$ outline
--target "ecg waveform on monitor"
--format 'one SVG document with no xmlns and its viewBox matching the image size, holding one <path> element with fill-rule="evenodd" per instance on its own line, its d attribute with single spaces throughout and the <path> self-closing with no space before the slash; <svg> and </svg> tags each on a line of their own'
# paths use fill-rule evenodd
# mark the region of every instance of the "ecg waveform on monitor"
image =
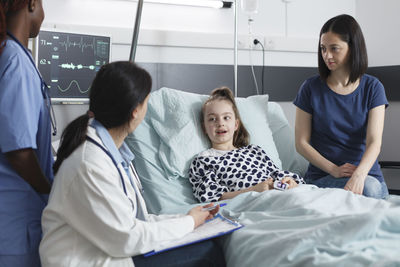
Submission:
<svg viewBox="0 0 400 267">
<path fill-rule="evenodd" d="M 58 88 L 61 92 L 65 92 L 71 89 L 72 85 L 75 84 L 78 89 L 80 93 L 84 94 L 88 92 L 90 90 L 90 86 L 87 90 L 82 90 L 79 84 L 76 80 L 72 80 L 68 86 L 64 89 L 59 86 L 58 84 L 57 86 Z"/>
<path fill-rule="evenodd" d="M 48 31 L 42 30 L 39 34 L 37 45 L 37 61 L 38 67 L 43 77 L 50 86 L 50 97 L 56 99 L 70 99 L 88 98 L 92 82 L 96 74 L 102 66 L 110 61 L 110 50 L 112 45 L 110 36 L 76 33 L 64 31 Z"/>
<path fill-rule="evenodd" d="M 95 44 L 95 38 L 92 39 L 92 43 L 87 43 L 83 41 L 83 37 L 81 37 L 79 42 L 71 41 L 70 40 L 69 36 L 67 36 L 67 40 L 62 42 L 59 42 L 62 47 L 66 47 L 65 48 L 66 53 L 70 47 L 78 47 L 82 50 L 82 54 L 84 51 L 83 51 L 85 48 L 92 47 L 90 48 L 94 50 Z"/>
<path fill-rule="evenodd" d="M 96 68 L 97 67 L 93 65 L 85 66 L 81 64 L 75 65 L 72 63 L 65 63 L 57 66 L 61 67 L 63 69 L 73 69 L 71 70 L 79 69 L 77 70 L 86 69 L 95 70 Z"/>
</svg>

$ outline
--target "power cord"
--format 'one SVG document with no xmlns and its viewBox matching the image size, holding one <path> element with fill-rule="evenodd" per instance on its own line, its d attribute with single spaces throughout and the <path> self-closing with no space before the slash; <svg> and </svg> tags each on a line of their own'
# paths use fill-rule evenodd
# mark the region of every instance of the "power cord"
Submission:
<svg viewBox="0 0 400 267">
<path fill-rule="evenodd" d="M 255 87 L 256 91 L 257 96 L 258 95 L 260 94 L 256 77 L 253 64 L 252 57 L 253 46 L 251 44 L 252 39 L 253 41 L 252 26 L 253 20 L 251 16 L 252 15 L 249 15 L 248 20 L 248 28 L 249 46 L 249 61 L 251 68 L 251 72 Z"/>
<path fill-rule="evenodd" d="M 251 69 L 251 71 L 252 75 L 256 90 L 257 95 L 259 95 L 260 94 L 258 86 L 258 84 L 255 73 L 254 68 L 254 66 L 252 60 L 252 50 L 250 47 L 249 52 L 249 58 Z"/>
<path fill-rule="evenodd" d="M 261 86 L 261 91 L 263 95 L 264 93 L 264 84 L 265 68 L 265 50 L 263 45 L 258 39 L 254 39 L 253 41 L 254 45 L 258 45 L 259 44 L 262 48 L 263 56 L 262 56 L 263 58 L 262 63 L 263 61 L 262 65 Z"/>
</svg>

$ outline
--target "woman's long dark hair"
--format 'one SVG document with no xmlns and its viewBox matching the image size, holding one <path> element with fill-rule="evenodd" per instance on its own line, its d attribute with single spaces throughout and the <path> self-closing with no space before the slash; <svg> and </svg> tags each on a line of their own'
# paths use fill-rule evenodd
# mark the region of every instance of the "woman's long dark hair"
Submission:
<svg viewBox="0 0 400 267">
<path fill-rule="evenodd" d="M 236 104 L 235 99 L 230 89 L 226 87 L 221 87 L 213 90 L 209 97 L 203 105 L 201 113 L 201 123 L 204 133 L 205 131 L 205 122 L 204 124 L 205 116 L 204 111 L 207 104 L 214 101 L 219 100 L 225 100 L 231 103 L 235 116 L 239 123 L 238 128 L 235 132 L 233 138 L 233 145 L 237 148 L 243 147 L 249 145 L 249 134 L 247 130 L 244 126 L 241 120 L 239 111 Z"/>
<path fill-rule="evenodd" d="M 5 45 L 6 35 L 7 26 L 6 21 L 7 16 L 11 13 L 20 10 L 25 7 L 29 4 L 29 0 L 0 0 L 0 56 Z"/>
<path fill-rule="evenodd" d="M 130 62 L 115 62 L 103 66 L 97 74 L 92 84 L 90 92 L 90 97 L 89 111 L 94 114 L 95 119 L 98 121 L 107 129 L 113 128 L 125 125 L 130 121 L 132 112 L 138 105 L 142 104 L 150 92 L 152 84 L 152 79 L 148 72 L 135 64 Z M 79 117 L 70 123 L 63 132 L 61 138 L 61 144 L 57 153 L 57 159 L 53 166 L 54 173 L 56 174 L 64 159 L 71 155 L 73 151 L 85 141 L 87 132 L 88 123 L 90 118 L 89 113 Z"/>
</svg>

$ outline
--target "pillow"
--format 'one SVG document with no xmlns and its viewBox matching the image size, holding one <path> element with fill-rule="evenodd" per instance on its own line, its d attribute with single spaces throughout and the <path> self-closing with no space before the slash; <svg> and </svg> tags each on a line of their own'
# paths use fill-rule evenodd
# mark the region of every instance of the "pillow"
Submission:
<svg viewBox="0 0 400 267">
<path fill-rule="evenodd" d="M 188 204 L 193 204 L 198 203 L 193 196 L 191 184 L 188 180 L 183 178 L 172 180 L 165 179 L 166 176 L 158 156 L 158 149 L 160 145 L 160 139 L 149 122 L 149 118 L 147 115 L 142 123 L 136 128 L 134 132 L 125 139 L 125 141 L 135 155 L 133 163 L 137 171 L 144 190 L 143 195 L 148 211 L 153 214 L 159 214 L 163 210 L 173 209 L 180 206 L 184 206 Z"/>
<path fill-rule="evenodd" d="M 304 159 L 301 155 L 297 153 L 295 146 L 295 142 L 294 131 L 290 126 L 287 120 L 281 107 L 278 103 L 274 102 L 269 102 L 268 107 L 268 119 L 270 128 L 272 132 L 273 138 L 279 154 L 282 164 L 282 169 L 291 171 L 300 175 L 301 175 L 303 178 L 308 166 L 308 161 Z"/>
<path fill-rule="evenodd" d="M 200 122 L 200 114 L 201 108 L 208 96 L 185 92 L 167 88 L 162 88 L 152 93 L 148 105 L 148 112 L 146 117 L 156 133 L 160 138 L 160 143 L 158 149 L 158 157 L 161 165 L 169 179 L 176 179 L 180 177 L 188 178 L 188 170 L 191 162 L 196 155 L 202 151 L 210 148 L 210 144 L 205 134 L 203 133 Z M 245 98 L 237 98 L 236 101 L 243 123 L 250 135 L 250 143 L 258 145 L 262 147 L 279 168 L 281 168 L 281 163 L 268 122 L 268 95 L 262 95 L 260 96 L 252 96 Z"/>
</svg>

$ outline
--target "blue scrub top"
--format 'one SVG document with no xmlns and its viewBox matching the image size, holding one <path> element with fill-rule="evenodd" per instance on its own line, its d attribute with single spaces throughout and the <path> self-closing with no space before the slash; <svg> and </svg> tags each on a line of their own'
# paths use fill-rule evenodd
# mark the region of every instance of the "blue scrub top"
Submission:
<svg viewBox="0 0 400 267">
<path fill-rule="evenodd" d="M 345 163 L 350 163 L 355 165 L 359 164 L 366 148 L 366 136 L 369 110 L 381 105 L 388 105 L 388 103 L 383 85 L 379 80 L 372 76 L 365 74 L 360 79 L 360 84 L 352 93 L 345 95 L 340 95 L 331 90 L 326 83 L 320 79 L 320 76 L 315 76 L 305 81 L 301 87 L 299 92 L 294 102 L 297 107 L 312 115 L 312 130 L 310 144 L 324 157 L 339 166 Z M 307 182 L 329 175 L 312 164 L 310 164 L 305 177 Z M 383 176 L 378 163 L 376 160 L 368 174 L 383 182 Z"/>
<path fill-rule="evenodd" d="M 24 180 L 13 169 L 5 157 L 5 153 L 26 148 L 32 148 L 36 153 L 41 169 L 50 182 L 54 179 L 52 170 L 53 158 L 51 147 L 51 128 L 49 111 L 44 99 L 41 87 L 42 83 L 36 70 L 30 59 L 31 55 L 26 54 L 23 48 L 14 40 L 8 39 L 5 47 L 0 57 L 0 123 L 1 127 L 0 134 L 0 255 L 19 255 L 37 252 L 41 236 L 41 213 L 47 202 L 46 197 L 40 195 Z"/>
</svg>

